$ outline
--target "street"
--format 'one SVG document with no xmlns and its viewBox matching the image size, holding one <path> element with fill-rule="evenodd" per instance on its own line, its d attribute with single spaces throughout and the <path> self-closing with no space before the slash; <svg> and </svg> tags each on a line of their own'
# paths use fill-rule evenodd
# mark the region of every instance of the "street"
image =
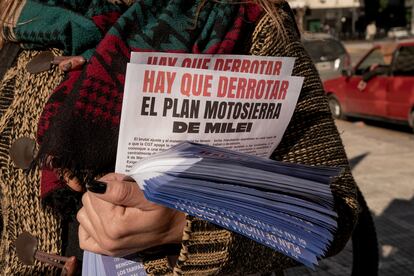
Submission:
<svg viewBox="0 0 414 276">
<path fill-rule="evenodd" d="M 380 276 L 389 276 L 393 275 L 404 276 L 414 275 L 414 149 L 414 136 L 408 127 L 397 126 L 375 122 L 364 122 L 355 120 L 349 121 L 337 121 L 337 126 L 344 143 L 355 179 L 363 193 L 374 217 L 379 241 L 380 257 Z M 352 253 L 350 244 L 344 251 L 336 257 L 322 261 L 320 265 L 315 272 L 302 268 L 297 268 L 286 271 L 285 276 L 302 275 L 331 275 L 339 276 L 351 275 Z"/>
</svg>

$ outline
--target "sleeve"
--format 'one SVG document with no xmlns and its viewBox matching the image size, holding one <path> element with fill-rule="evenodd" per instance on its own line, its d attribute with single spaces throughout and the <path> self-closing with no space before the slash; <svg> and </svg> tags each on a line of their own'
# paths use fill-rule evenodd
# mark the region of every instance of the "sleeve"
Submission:
<svg viewBox="0 0 414 276">
<path fill-rule="evenodd" d="M 292 11 L 286 3 L 277 7 L 277 21 L 275 25 L 267 14 L 258 23 L 252 37 L 250 54 L 257 55 L 290 56 L 297 58 L 293 75 L 306 77 L 295 112 L 282 141 L 272 156 L 273 159 L 310 165 L 339 166 L 346 168 L 341 176 L 334 181 L 331 186 L 335 201 L 335 208 L 338 214 L 338 228 L 333 241 L 329 249 L 328 256 L 334 255 L 342 250 L 350 237 L 358 216 L 359 210 L 356 191 L 356 185 L 350 171 L 348 160 L 339 134 L 333 120 L 319 76 L 310 58 L 302 46 Z M 181 252 L 173 271 L 175 275 L 244 275 L 252 273 L 263 273 L 282 270 L 298 264 L 288 257 L 238 234 L 229 231 L 197 218 L 187 216 L 187 225 L 184 232 Z M 156 264 L 149 262 L 145 264 L 150 268 L 149 272 L 159 275 Z"/>
</svg>

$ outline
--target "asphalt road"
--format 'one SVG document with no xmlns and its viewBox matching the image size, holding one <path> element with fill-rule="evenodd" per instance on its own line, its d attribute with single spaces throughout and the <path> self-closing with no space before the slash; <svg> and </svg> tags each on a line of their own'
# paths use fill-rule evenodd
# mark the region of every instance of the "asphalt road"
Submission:
<svg viewBox="0 0 414 276">
<path fill-rule="evenodd" d="M 343 140 L 354 176 L 368 203 L 374 217 L 379 241 L 380 255 L 380 276 L 386 276 L 396 275 L 401 276 L 414 276 L 414 136 L 409 128 L 370 121 L 365 123 L 354 119 L 353 121 L 337 121 L 337 126 Z M 285 276 L 302 275 L 347 276 L 351 275 L 352 249 L 349 245 L 339 256 L 322 261 L 319 267 L 314 272 L 303 268 L 297 268 L 285 271 Z"/>
</svg>

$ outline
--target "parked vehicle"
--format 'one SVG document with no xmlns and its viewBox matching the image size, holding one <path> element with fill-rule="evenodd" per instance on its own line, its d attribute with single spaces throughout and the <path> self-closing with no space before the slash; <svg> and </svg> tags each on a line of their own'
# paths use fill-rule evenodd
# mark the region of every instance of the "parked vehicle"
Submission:
<svg viewBox="0 0 414 276">
<path fill-rule="evenodd" d="M 407 123 L 414 128 L 414 40 L 405 40 L 397 42 L 376 45 L 359 61 L 353 70 L 343 72 L 343 76 L 330 80 L 324 82 L 324 87 L 329 99 L 329 102 L 334 118 L 342 118 L 349 116 L 384 120 L 397 123 Z"/>
<path fill-rule="evenodd" d="M 410 35 L 410 30 L 404 27 L 394 27 L 389 30 L 387 34 L 388 38 L 395 39 L 399 39 L 408 38 Z"/>
<path fill-rule="evenodd" d="M 350 56 L 341 42 L 332 36 L 327 34 L 317 33 L 308 33 L 304 34 L 302 42 L 306 50 L 312 59 L 320 75 L 322 80 L 326 80 L 334 78 L 340 76 L 342 71 L 350 69 L 351 65 L 351 61 Z"/>
</svg>

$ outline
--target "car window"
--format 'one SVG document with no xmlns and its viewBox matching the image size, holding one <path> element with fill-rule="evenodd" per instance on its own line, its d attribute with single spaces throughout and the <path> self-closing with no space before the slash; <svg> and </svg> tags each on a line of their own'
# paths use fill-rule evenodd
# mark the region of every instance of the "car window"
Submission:
<svg viewBox="0 0 414 276">
<path fill-rule="evenodd" d="M 323 39 L 318 40 L 303 40 L 303 44 L 306 50 L 311 57 L 314 62 L 318 62 L 331 61 L 335 60 L 346 53 L 344 48 L 341 43 L 335 40 L 331 39 Z"/>
<path fill-rule="evenodd" d="M 376 65 L 385 66 L 390 64 L 390 62 L 386 59 L 385 58 L 383 51 L 379 48 L 377 48 L 372 51 L 359 65 L 355 71 L 356 76 L 357 75 L 362 75 L 370 71 L 371 66 Z"/>
<path fill-rule="evenodd" d="M 393 66 L 393 74 L 396 76 L 414 76 L 414 46 L 403 46 L 405 47 L 401 47 L 396 56 Z"/>
</svg>

